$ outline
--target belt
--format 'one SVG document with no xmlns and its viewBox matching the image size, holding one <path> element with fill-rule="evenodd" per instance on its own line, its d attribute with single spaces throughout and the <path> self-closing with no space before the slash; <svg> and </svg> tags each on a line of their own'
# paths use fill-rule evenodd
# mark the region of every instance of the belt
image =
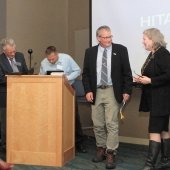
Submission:
<svg viewBox="0 0 170 170">
<path fill-rule="evenodd" d="M 105 89 L 111 87 L 113 85 L 101 85 L 96 88 Z"/>
</svg>

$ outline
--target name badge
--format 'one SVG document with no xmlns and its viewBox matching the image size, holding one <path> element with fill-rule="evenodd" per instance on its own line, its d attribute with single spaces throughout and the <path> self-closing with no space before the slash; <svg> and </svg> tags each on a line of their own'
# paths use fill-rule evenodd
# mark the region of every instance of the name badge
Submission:
<svg viewBox="0 0 170 170">
<path fill-rule="evenodd" d="M 21 66 L 21 63 L 20 62 L 16 62 L 14 63 L 18 66 Z"/>
</svg>

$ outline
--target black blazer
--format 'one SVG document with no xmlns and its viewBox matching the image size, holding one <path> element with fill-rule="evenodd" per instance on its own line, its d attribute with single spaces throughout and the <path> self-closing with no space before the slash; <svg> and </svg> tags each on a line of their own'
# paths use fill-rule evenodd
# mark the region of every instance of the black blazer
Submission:
<svg viewBox="0 0 170 170">
<path fill-rule="evenodd" d="M 126 93 L 130 95 L 132 91 L 132 84 L 133 80 L 132 79 L 132 75 L 129 61 L 127 48 L 119 44 L 113 44 L 112 42 L 111 70 L 111 76 L 113 87 L 113 89 L 117 102 L 121 103 L 123 99 L 123 93 Z M 85 91 L 85 93 L 92 92 L 94 96 L 94 100 L 93 104 L 95 103 L 97 84 L 97 70 L 96 66 L 98 49 L 98 45 L 93 47 L 86 49 L 84 61 L 84 66 L 83 70 L 82 79 Z"/>
<path fill-rule="evenodd" d="M 152 60 L 152 66 L 151 64 L 146 67 L 147 71 L 148 70 L 144 75 L 148 76 L 148 75 L 145 74 L 149 74 L 152 76 L 149 76 L 151 79 L 151 85 L 143 85 L 142 90 L 142 92 L 140 104 L 139 111 L 144 111 L 149 112 L 150 110 L 151 115 L 158 116 L 169 115 L 170 113 L 170 54 L 168 50 L 167 50 L 163 47 L 161 47 L 155 52 L 154 57 Z M 150 93 L 150 97 L 149 95 Z"/>
<path fill-rule="evenodd" d="M 0 103 L 0 107 L 5 107 L 6 105 L 6 79 L 5 75 L 12 73 L 13 71 L 9 61 L 4 53 L 3 52 L 0 56 L 0 101 L 1 99 Z M 26 65 L 25 59 L 23 54 L 19 52 L 16 52 L 15 57 L 16 62 L 20 63 L 17 65 L 19 72 L 24 73 L 22 74 L 26 74 L 28 73 L 28 69 Z"/>
</svg>

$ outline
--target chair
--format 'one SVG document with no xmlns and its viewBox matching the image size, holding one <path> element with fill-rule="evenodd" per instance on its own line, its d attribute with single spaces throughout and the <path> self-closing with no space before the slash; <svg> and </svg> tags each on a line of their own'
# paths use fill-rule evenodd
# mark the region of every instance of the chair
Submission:
<svg viewBox="0 0 170 170">
<path fill-rule="evenodd" d="M 75 89 L 77 100 L 78 103 L 87 103 L 87 101 L 85 97 L 85 93 L 84 88 L 82 81 L 83 80 L 76 79 L 73 85 Z"/>
<path fill-rule="evenodd" d="M 85 97 L 85 93 L 83 85 L 82 80 L 78 79 L 76 80 L 75 81 L 73 85 L 75 89 L 77 101 L 80 108 L 82 107 L 86 107 L 87 108 L 88 106 L 88 111 L 91 112 L 91 108 L 89 102 L 88 103 Z M 85 130 L 92 130 L 93 128 L 92 123 L 91 116 L 90 112 L 89 114 L 84 113 L 86 114 L 81 114 L 80 115 L 82 122 L 82 129 Z M 87 133 L 86 133 L 88 137 L 89 135 L 88 131 Z M 85 108 L 85 110 L 83 109 L 82 113 L 86 110 Z M 82 110 L 80 109 L 79 109 L 80 111 Z"/>
</svg>

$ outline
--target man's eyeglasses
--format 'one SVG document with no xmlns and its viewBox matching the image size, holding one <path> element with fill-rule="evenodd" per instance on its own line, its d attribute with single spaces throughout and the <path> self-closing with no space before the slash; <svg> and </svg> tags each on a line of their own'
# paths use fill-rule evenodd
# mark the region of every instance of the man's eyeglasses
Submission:
<svg viewBox="0 0 170 170">
<path fill-rule="evenodd" d="M 108 36 L 104 37 L 100 36 L 98 37 L 105 39 L 110 39 L 114 36 L 110 35 L 112 36 Z"/>
</svg>

